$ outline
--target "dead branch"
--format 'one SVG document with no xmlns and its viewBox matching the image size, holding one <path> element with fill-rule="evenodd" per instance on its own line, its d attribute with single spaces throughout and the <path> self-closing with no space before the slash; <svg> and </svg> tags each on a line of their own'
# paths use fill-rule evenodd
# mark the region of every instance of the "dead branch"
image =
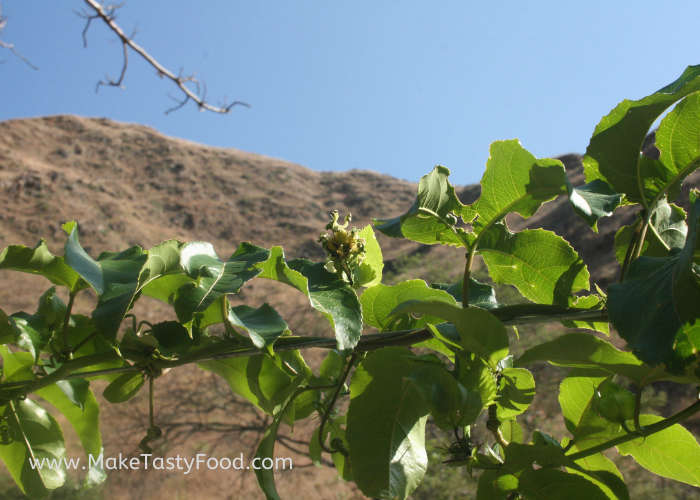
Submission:
<svg viewBox="0 0 700 500">
<path fill-rule="evenodd" d="M 38 70 L 39 68 L 33 64 L 24 56 L 20 53 L 14 48 L 14 44 L 4 42 L 0 39 L 0 47 L 10 50 L 14 55 L 24 62 L 34 70 Z M 0 4 L 0 34 L 5 26 L 7 21 L 7 18 L 1 16 L 1 6 Z M 0 62 L 4 64 L 4 61 Z"/>
<path fill-rule="evenodd" d="M 117 80 L 112 79 L 109 75 L 105 75 L 105 80 L 101 80 L 97 83 L 96 92 L 102 85 L 123 88 L 122 83 L 124 79 L 128 65 L 128 48 L 132 49 L 154 68 L 155 68 L 158 76 L 170 79 L 184 94 L 184 98 L 179 99 L 169 96 L 178 102 L 177 106 L 166 110 L 166 114 L 181 108 L 190 100 L 196 103 L 200 111 L 211 111 L 217 113 L 228 114 L 235 105 L 250 107 L 249 104 L 239 101 L 228 104 L 226 100 L 218 106 L 210 105 L 206 100 L 206 92 L 199 94 L 199 82 L 193 74 L 189 76 L 183 76 L 182 71 L 177 76 L 164 67 L 142 48 L 133 41 L 135 30 L 130 37 L 117 25 L 115 11 L 124 4 L 107 4 L 101 3 L 96 0 L 84 0 L 92 10 L 90 12 L 84 11 L 76 14 L 87 21 L 82 34 L 84 46 L 87 46 L 87 33 L 93 19 L 101 19 L 120 39 L 123 49 L 123 63 L 120 76 Z M 186 84 L 193 83 L 197 86 L 197 91 L 193 92 Z"/>
</svg>

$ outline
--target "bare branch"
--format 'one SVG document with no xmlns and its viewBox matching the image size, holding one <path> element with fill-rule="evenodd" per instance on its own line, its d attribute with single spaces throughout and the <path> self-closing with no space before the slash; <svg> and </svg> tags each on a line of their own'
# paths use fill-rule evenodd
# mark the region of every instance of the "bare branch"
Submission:
<svg viewBox="0 0 700 500">
<path fill-rule="evenodd" d="M 24 56 L 20 53 L 14 48 L 14 44 L 4 42 L 0 40 L 0 47 L 5 48 L 9 50 L 17 57 L 23 61 L 34 70 L 38 70 L 39 68 L 33 64 Z M 0 4 L 0 34 L 7 23 L 7 18 L 1 16 L 1 6 Z"/>
<path fill-rule="evenodd" d="M 206 101 L 206 85 L 203 94 L 199 95 L 199 82 L 194 75 L 183 76 L 181 69 L 179 76 L 174 74 L 164 67 L 142 48 L 133 41 L 136 30 L 129 37 L 115 22 L 115 11 L 124 4 L 107 4 L 101 3 L 96 0 L 84 0 L 93 11 L 89 12 L 84 11 L 76 14 L 86 20 L 86 26 L 82 33 L 84 45 L 87 46 L 87 32 L 93 19 L 101 19 L 120 38 L 124 51 L 122 70 L 119 79 L 115 80 L 106 75 L 106 81 L 99 81 L 97 85 L 96 90 L 102 85 L 123 88 L 122 82 L 125 76 L 128 64 L 128 49 L 130 48 L 138 54 L 156 70 L 159 77 L 165 77 L 171 80 L 185 94 L 182 100 L 169 96 L 178 102 L 177 106 L 166 110 L 166 114 L 181 108 L 190 100 L 194 101 L 201 111 L 211 111 L 217 113 L 228 114 L 235 105 L 250 107 L 249 104 L 239 101 L 228 104 L 224 101 L 223 105 L 213 106 Z M 185 83 L 194 83 L 197 87 L 196 93 L 187 87 Z"/>
</svg>

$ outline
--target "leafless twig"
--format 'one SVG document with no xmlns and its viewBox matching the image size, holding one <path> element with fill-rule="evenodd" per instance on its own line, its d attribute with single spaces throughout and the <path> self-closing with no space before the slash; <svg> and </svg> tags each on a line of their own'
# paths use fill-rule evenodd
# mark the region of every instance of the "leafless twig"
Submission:
<svg viewBox="0 0 700 500">
<path fill-rule="evenodd" d="M 5 48 L 9 50 L 17 57 L 23 61 L 33 69 L 38 70 L 39 68 L 33 64 L 24 56 L 20 53 L 14 48 L 14 44 L 4 42 L 0 40 L 0 47 Z M 1 16 L 1 4 L 0 7 L 0 34 L 7 23 L 7 19 Z M 1 62 L 4 63 L 4 61 Z"/>
<path fill-rule="evenodd" d="M 159 77 L 166 77 L 175 83 L 184 94 L 184 99 L 179 99 L 169 96 L 178 102 L 177 106 L 166 110 L 166 114 L 182 107 L 190 100 L 194 101 L 202 112 L 207 110 L 218 113 L 228 114 L 234 106 L 239 105 L 250 107 L 247 103 L 236 101 L 229 104 L 225 101 L 220 106 L 212 106 L 206 100 L 206 90 L 199 96 L 199 81 L 192 75 L 183 77 L 182 70 L 178 76 L 164 67 L 142 48 L 133 41 L 134 32 L 131 36 L 126 35 L 122 29 L 115 23 L 115 11 L 124 4 L 107 4 L 101 3 L 96 0 L 84 0 L 92 10 L 90 12 L 84 11 L 76 14 L 86 20 L 86 26 L 82 33 L 84 45 L 87 46 L 87 32 L 93 19 L 102 19 L 107 25 L 120 38 L 123 48 L 123 63 L 120 76 L 116 81 L 106 74 L 106 81 L 101 80 L 97 84 L 96 91 L 101 85 L 123 88 L 122 82 L 125 76 L 128 64 L 128 48 L 132 49 L 151 65 L 155 68 Z M 197 92 L 193 92 L 185 83 L 193 83 L 197 85 Z"/>
</svg>

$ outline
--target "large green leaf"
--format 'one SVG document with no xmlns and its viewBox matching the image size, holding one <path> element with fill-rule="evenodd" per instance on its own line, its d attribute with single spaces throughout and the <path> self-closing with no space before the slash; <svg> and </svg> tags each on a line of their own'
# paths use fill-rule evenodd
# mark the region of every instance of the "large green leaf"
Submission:
<svg viewBox="0 0 700 500">
<path fill-rule="evenodd" d="M 95 462 L 102 452 L 102 442 L 99 424 L 99 405 L 92 391 L 88 388 L 81 409 L 65 393 L 66 391 L 56 385 L 52 385 L 37 391 L 36 394 L 43 398 L 58 409 L 66 418 L 76 432 L 85 451 L 89 464 L 91 457 Z M 107 477 L 104 471 L 99 466 L 95 466 L 90 469 L 86 483 L 89 481 L 90 487 L 102 483 Z"/>
<path fill-rule="evenodd" d="M 349 458 L 356 484 L 366 496 L 384 499 L 404 499 L 413 492 L 420 482 L 427 467 L 427 455 L 425 450 L 424 435 L 426 419 L 430 409 L 414 385 L 403 379 L 411 376 L 415 369 L 408 359 L 414 355 L 409 350 L 398 347 L 386 347 L 372 353 L 360 363 L 353 376 L 350 388 L 351 396 L 347 417 L 346 437 L 349 445 Z"/>
<path fill-rule="evenodd" d="M 255 457 L 253 461 L 253 467 L 260 486 L 267 500 L 281 500 L 277 492 L 274 479 L 274 469 L 266 465 L 266 460 L 273 461 L 275 442 L 280 423 L 284 420 L 285 415 L 294 404 L 294 399 L 301 394 L 305 389 L 299 385 L 303 382 L 303 377 L 299 377 L 293 381 L 290 387 L 284 392 L 284 396 L 280 398 L 280 402 L 276 404 L 272 412 L 273 420 L 269 427 L 266 430 L 258 446 Z"/>
<path fill-rule="evenodd" d="M 216 360 L 198 363 L 199 368 L 216 373 L 226 380 L 234 393 L 246 399 L 269 415 L 273 415 L 276 406 L 280 403 L 279 397 L 292 383 L 293 377 L 282 368 L 282 361 L 280 355 L 273 358 L 263 355 Z"/>
<path fill-rule="evenodd" d="M 75 292 L 88 286 L 81 278 L 79 274 L 68 265 L 63 257 L 52 256 L 47 246 L 46 241 L 42 239 L 34 249 L 20 245 L 11 245 L 4 249 L 0 256 L 0 269 L 9 269 L 44 276 L 56 285 L 68 287 L 71 291 Z"/>
<path fill-rule="evenodd" d="M 364 291 L 360 298 L 364 320 L 366 324 L 373 326 L 383 331 L 389 331 L 419 328 L 427 323 L 443 322 L 434 316 L 426 315 L 419 319 L 407 314 L 401 315 L 400 317 L 392 316 L 391 312 L 400 304 L 409 300 L 424 300 L 432 298 L 456 305 L 455 299 L 446 291 L 431 288 L 422 280 L 417 279 L 402 282 L 396 285 L 391 286 L 380 284 Z"/>
<path fill-rule="evenodd" d="M 700 487 L 700 446 L 694 436 L 678 423 L 659 432 L 617 446 L 618 451 L 623 455 L 632 455 L 638 463 L 653 473 L 695 486 Z M 662 417 L 651 415 L 640 415 L 640 425 L 645 426 L 650 425 L 662 420 Z"/>
<path fill-rule="evenodd" d="M 455 214 L 459 214 L 464 207 L 456 196 L 454 187 L 450 184 L 448 179 L 450 172 L 448 168 L 441 166 L 436 166 L 432 172 L 422 177 L 419 182 L 417 198 L 411 208 L 403 215 L 390 219 L 372 219 L 376 229 L 391 237 L 406 238 L 425 244 L 437 244 L 463 246 L 463 242 L 453 229 L 446 226 L 445 221 L 452 225 L 457 222 Z"/>
<path fill-rule="evenodd" d="M 603 369 L 610 373 L 618 374 L 629 378 L 637 384 L 647 384 L 653 381 L 674 378 L 663 370 L 651 368 L 631 353 L 620 351 L 608 342 L 592 335 L 583 333 L 570 333 L 561 336 L 551 341 L 537 345 L 525 351 L 522 356 L 515 361 L 516 366 L 524 366 L 537 361 L 548 361 L 554 365 L 586 368 Z"/>
<path fill-rule="evenodd" d="M 231 257 L 225 262 L 221 261 L 216 254 L 211 244 L 200 242 L 192 242 L 184 245 L 180 253 L 181 264 L 187 276 L 195 281 L 183 284 L 178 290 L 174 302 L 175 310 L 180 322 L 191 330 L 194 313 L 205 311 L 208 307 L 223 295 L 237 293 L 246 282 L 256 277 L 262 271 L 254 265 L 268 260 L 270 254 L 269 250 L 247 243 L 242 243 Z"/>
<path fill-rule="evenodd" d="M 312 306 L 326 317 L 334 330 L 338 349 L 342 351 L 352 349 L 357 343 L 362 333 L 362 308 L 355 292 L 350 285 L 335 274 L 326 271 L 323 263 L 314 263 L 305 259 L 297 259 L 286 263 L 282 247 L 272 247 L 269 259 L 256 265 L 256 269 L 263 270 L 258 277 L 276 280 L 286 284 L 304 293 L 309 299 Z"/>
<path fill-rule="evenodd" d="M 661 122 L 656 133 L 656 145 L 660 152 L 658 170 L 658 177 L 650 179 L 654 182 L 653 188 L 647 190 L 653 193 L 662 191 L 668 187 L 668 198 L 673 201 L 679 193 L 682 181 L 700 166 L 700 93 L 696 92 L 683 99 Z"/>
<path fill-rule="evenodd" d="M 671 373 L 682 375 L 688 366 L 699 361 L 700 338 L 694 334 L 695 330 L 684 328 L 685 324 L 693 324 L 700 316 L 700 283 L 693 262 L 700 216 L 700 200 L 696 200 L 691 207 L 688 233 L 684 248 L 679 252 L 673 252 L 664 258 L 640 257 L 631 264 L 624 282 L 609 285 L 607 306 L 611 322 L 639 358 L 653 366 L 664 364 Z"/>
<path fill-rule="evenodd" d="M 624 100 L 600 121 L 595 130 L 583 161 L 587 180 L 601 179 L 607 182 L 617 193 L 624 193 L 629 202 L 638 203 L 643 199 L 650 201 L 657 195 L 664 181 L 657 168 L 646 168 L 653 162 L 640 155 L 643 142 L 651 126 L 665 110 L 684 97 L 700 89 L 700 66 L 689 66 L 677 80 L 653 94 L 637 101 Z M 645 190 L 641 193 L 640 186 Z"/>
<path fill-rule="evenodd" d="M 63 433 L 56 419 L 33 400 L 26 399 L 16 401 L 3 407 L 3 416 L 15 439 L 9 445 L 0 445 L 0 457 L 15 481 L 25 494 L 33 499 L 42 499 L 53 490 L 63 485 L 66 475 L 66 452 Z M 37 461 L 44 466 L 40 468 L 36 465 Z"/>
<path fill-rule="evenodd" d="M 597 393 L 599 388 L 613 376 L 609 373 L 601 370 L 574 368 L 563 381 L 560 387 L 559 400 L 567 429 L 572 435 L 578 450 L 590 448 L 615 436 L 621 431 L 620 423 L 612 423 L 599 415 Z M 585 457 L 579 462 L 585 467 L 590 467 Z"/>
<path fill-rule="evenodd" d="M 508 213 L 515 212 L 526 218 L 535 214 L 542 204 L 553 199 L 560 194 L 566 193 L 566 174 L 563 164 L 557 159 L 538 159 L 526 150 L 517 139 L 493 142 L 490 147 L 490 155 L 486 165 L 486 170 L 481 181 L 481 196 L 475 203 L 462 209 L 461 214 L 465 222 L 472 222 L 474 233 L 478 235 L 495 223 L 500 222 Z"/>
<path fill-rule="evenodd" d="M 589 289 L 589 273 L 584 263 L 566 240 L 551 232 L 540 229 L 522 231 L 515 233 L 510 232 L 504 221 L 491 225 L 488 230 L 481 234 L 477 252 L 482 255 L 488 267 L 491 278 L 498 283 L 511 284 L 517 287 L 522 295 L 537 303 L 567 306 L 574 300 L 573 293 Z"/>
<path fill-rule="evenodd" d="M 688 230 L 685 220 L 687 215 L 682 208 L 672 204 L 668 204 L 664 197 L 654 208 L 650 221 L 649 229 L 646 234 L 645 240 L 642 248 L 641 255 L 651 257 L 667 257 L 671 248 L 680 248 L 684 246 Z M 637 228 L 637 223 L 629 226 L 623 226 L 615 235 L 615 256 L 619 263 L 623 263 L 628 252 L 629 244 Z"/>
<path fill-rule="evenodd" d="M 521 368 L 506 368 L 501 371 L 499 378 L 499 385 L 497 405 L 497 415 L 499 420 L 511 418 L 523 413 L 529 406 L 535 395 L 535 381 L 532 375 L 527 369 Z"/>
<path fill-rule="evenodd" d="M 408 301 L 400 304 L 391 314 L 400 314 L 409 313 L 435 316 L 451 323 L 456 327 L 461 339 L 459 343 L 460 347 L 468 352 L 472 352 L 489 362 L 493 371 L 497 371 L 497 365 L 499 361 L 507 356 L 509 345 L 508 335 L 505 326 L 494 316 L 486 310 L 476 307 L 470 307 L 465 309 L 440 301 L 429 300 L 425 301 Z"/>
<path fill-rule="evenodd" d="M 629 500 L 630 496 L 622 475 L 615 464 L 602 453 L 598 453 L 576 461 L 576 465 L 595 474 L 600 478 L 604 480 L 599 486 L 608 496 L 612 500 Z M 580 469 L 566 467 L 567 472 L 574 474 L 585 475 Z M 569 451 L 570 455 L 581 450 L 575 444 L 571 444 Z M 564 438 L 562 442 L 562 446 L 568 446 L 569 442 L 568 438 Z"/>
</svg>

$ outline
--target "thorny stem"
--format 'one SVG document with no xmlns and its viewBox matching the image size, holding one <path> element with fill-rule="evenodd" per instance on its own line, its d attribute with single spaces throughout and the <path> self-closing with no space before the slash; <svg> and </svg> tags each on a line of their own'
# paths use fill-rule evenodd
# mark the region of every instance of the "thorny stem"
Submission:
<svg viewBox="0 0 700 500">
<path fill-rule="evenodd" d="M 650 222 L 651 214 L 651 210 L 646 210 L 639 235 L 633 255 L 631 260 L 636 260 L 640 256 L 644 242 L 647 230 Z"/>
<path fill-rule="evenodd" d="M 82 347 L 97 336 L 99 332 L 95 331 L 87 336 L 75 346 L 72 350 L 74 352 L 78 352 L 80 349 Z"/>
<path fill-rule="evenodd" d="M 341 378 L 338 382 L 337 389 L 329 403 L 324 409 L 321 423 L 319 429 L 319 442 L 322 449 L 330 454 L 336 453 L 338 450 L 331 450 L 326 447 L 325 444 L 324 428 L 329 416 L 332 411 L 353 366 L 358 356 L 355 352 L 351 356 L 347 366 Z"/>
</svg>

